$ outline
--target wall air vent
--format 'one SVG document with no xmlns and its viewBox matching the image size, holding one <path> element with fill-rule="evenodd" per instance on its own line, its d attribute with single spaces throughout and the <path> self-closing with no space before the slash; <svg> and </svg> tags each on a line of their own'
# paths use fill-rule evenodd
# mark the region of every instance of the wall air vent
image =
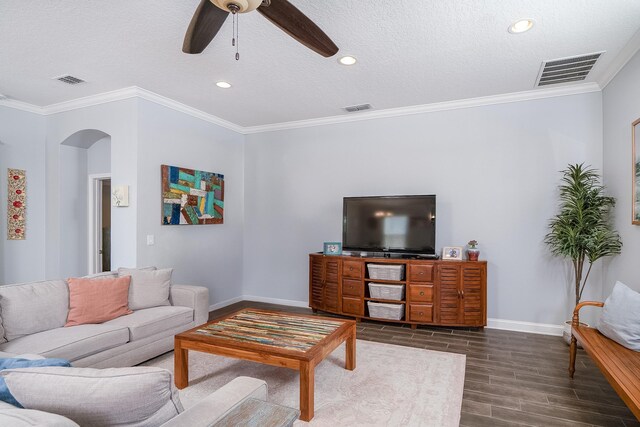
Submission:
<svg viewBox="0 0 640 427">
<path fill-rule="evenodd" d="M 71 85 L 75 85 L 83 83 L 85 83 L 85 81 L 79 78 L 69 75 L 62 75 L 64 76 L 55 77 L 52 79 Z"/>
<path fill-rule="evenodd" d="M 590 54 L 552 60 L 543 61 L 535 86 L 539 87 L 548 85 L 572 82 L 585 80 L 587 76 L 601 56 L 604 52 L 598 52 Z"/>
<path fill-rule="evenodd" d="M 367 110 L 372 109 L 372 108 L 371 104 L 359 104 L 361 105 L 356 105 L 344 107 L 344 109 L 348 112 L 354 112 Z"/>
</svg>

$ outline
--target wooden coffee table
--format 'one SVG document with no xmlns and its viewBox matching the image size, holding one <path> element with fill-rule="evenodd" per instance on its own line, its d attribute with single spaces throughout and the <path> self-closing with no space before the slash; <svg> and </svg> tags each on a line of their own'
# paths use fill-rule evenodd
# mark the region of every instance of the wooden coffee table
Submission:
<svg viewBox="0 0 640 427">
<path fill-rule="evenodd" d="M 244 309 L 175 336 L 175 383 L 179 390 L 188 386 L 188 351 L 193 350 L 298 370 L 300 374 L 300 420 L 309 421 L 314 417 L 314 369 L 319 363 L 342 343 L 346 341 L 346 369 L 354 371 L 356 363 L 356 324 L 354 320 L 341 319 L 254 309 Z"/>
</svg>

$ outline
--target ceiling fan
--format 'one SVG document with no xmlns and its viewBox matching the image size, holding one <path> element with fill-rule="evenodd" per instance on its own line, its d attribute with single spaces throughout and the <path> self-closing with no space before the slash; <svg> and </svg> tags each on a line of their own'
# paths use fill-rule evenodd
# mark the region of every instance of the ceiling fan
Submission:
<svg viewBox="0 0 640 427">
<path fill-rule="evenodd" d="M 218 32 L 230 13 L 234 16 L 234 22 L 237 13 L 246 13 L 256 10 L 274 24 L 301 43 L 324 57 L 330 57 L 338 52 L 338 48 L 333 42 L 318 26 L 287 0 L 201 0 L 187 30 L 182 49 L 184 53 L 199 54 L 205 49 Z M 233 42 L 235 46 L 236 32 Z M 234 25 L 234 34 L 237 29 Z"/>
</svg>

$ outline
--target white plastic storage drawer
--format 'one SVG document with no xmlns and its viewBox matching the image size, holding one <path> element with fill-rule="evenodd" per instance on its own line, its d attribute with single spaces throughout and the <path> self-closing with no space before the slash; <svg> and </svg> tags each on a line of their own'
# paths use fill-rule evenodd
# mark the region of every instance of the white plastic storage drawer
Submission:
<svg viewBox="0 0 640 427">
<path fill-rule="evenodd" d="M 373 283 L 369 283 L 370 298 L 374 298 L 390 300 L 403 300 L 405 293 L 404 285 L 384 284 Z"/>
<path fill-rule="evenodd" d="M 386 280 L 403 280 L 404 276 L 404 265 L 371 264 L 367 264 L 369 274 L 369 278 L 373 279 Z"/>
<path fill-rule="evenodd" d="M 369 317 L 383 319 L 398 320 L 402 320 L 404 317 L 404 304 L 380 303 L 369 301 L 367 303 L 369 310 Z"/>
</svg>

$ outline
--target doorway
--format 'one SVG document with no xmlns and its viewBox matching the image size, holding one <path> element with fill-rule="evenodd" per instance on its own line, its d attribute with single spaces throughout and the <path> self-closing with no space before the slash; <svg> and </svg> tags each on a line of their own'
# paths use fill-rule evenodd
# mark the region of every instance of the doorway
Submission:
<svg viewBox="0 0 640 427">
<path fill-rule="evenodd" d="M 89 274 L 107 272 L 111 270 L 111 179 L 110 174 L 94 174 L 89 176 L 89 258 Z"/>
</svg>

